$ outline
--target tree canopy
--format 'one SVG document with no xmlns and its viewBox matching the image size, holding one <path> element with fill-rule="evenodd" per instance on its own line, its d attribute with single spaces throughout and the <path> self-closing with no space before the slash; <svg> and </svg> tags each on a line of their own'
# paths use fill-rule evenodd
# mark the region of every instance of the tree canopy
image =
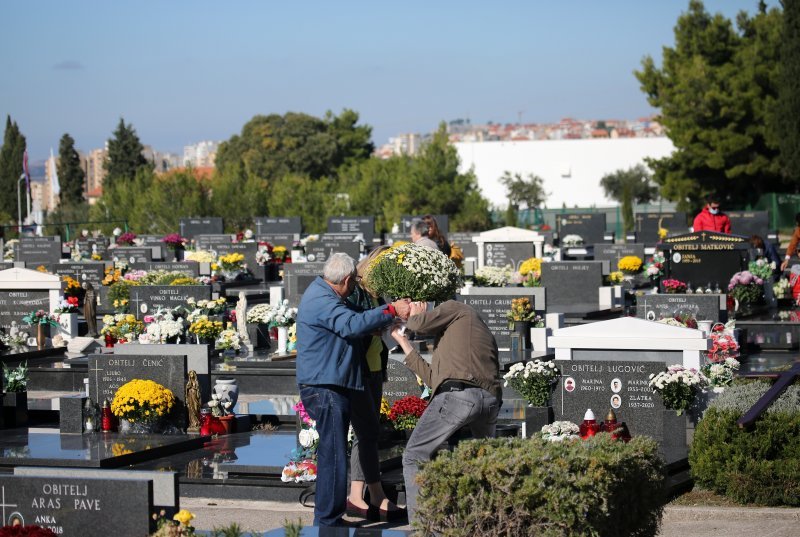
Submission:
<svg viewBox="0 0 800 537">
<path fill-rule="evenodd" d="M 602 177 L 600 183 L 607 197 L 614 199 L 622 204 L 623 227 L 626 232 L 633 230 L 634 224 L 633 203 L 646 204 L 658 198 L 658 187 L 652 183 L 650 173 L 645 166 L 639 164 L 626 170 L 618 170 Z"/>
<path fill-rule="evenodd" d="M 104 183 L 104 188 L 119 181 L 132 181 L 140 169 L 150 166 L 142 153 L 144 149 L 135 130 L 131 124 L 126 125 L 123 118 L 120 118 L 119 124 L 113 134 L 112 138 L 108 140 L 108 156 L 105 166 L 107 173 Z"/>
<path fill-rule="evenodd" d="M 84 203 L 84 186 L 85 174 L 81 166 L 80 157 L 74 146 L 74 140 L 70 135 L 65 133 L 60 140 L 59 149 L 59 157 L 57 167 L 57 172 L 60 190 L 59 201 L 61 206 L 76 205 L 80 205 Z"/>
<path fill-rule="evenodd" d="M 506 188 L 509 202 L 517 205 L 524 204 L 530 209 L 538 206 L 544 202 L 548 195 L 544 189 L 544 183 L 542 178 L 534 174 L 528 174 L 527 178 L 523 178 L 521 173 L 517 173 L 513 174 L 506 170 L 503 175 L 499 180 L 502 185 Z"/>
<path fill-rule="evenodd" d="M 780 149 L 780 158 L 784 177 L 797 188 L 800 183 L 800 1 L 794 0 L 788 0 L 782 3 L 784 7 L 782 44 L 780 52 L 781 71 L 779 77 L 779 86 L 776 117 L 776 135 Z"/>
<path fill-rule="evenodd" d="M 5 223 L 10 220 L 16 221 L 17 209 L 17 195 L 18 181 L 23 171 L 23 159 L 27 141 L 20 131 L 18 124 L 7 117 L 2 148 L 0 148 L 0 190 L 4 193 L 0 198 L 0 215 Z M 21 188 L 20 194 L 25 200 L 25 194 Z"/>
</svg>

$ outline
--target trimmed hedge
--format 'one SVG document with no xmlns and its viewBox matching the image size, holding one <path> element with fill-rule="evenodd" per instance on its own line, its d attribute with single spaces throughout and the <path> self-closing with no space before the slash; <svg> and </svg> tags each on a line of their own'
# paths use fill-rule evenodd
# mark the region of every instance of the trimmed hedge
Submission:
<svg viewBox="0 0 800 537">
<path fill-rule="evenodd" d="M 426 534 L 437 533 L 447 537 L 485 535 L 516 537 L 526 535 L 549 536 L 594 536 L 611 537 L 656 535 L 662 516 L 664 500 L 664 464 L 658 454 L 656 442 L 646 437 L 636 437 L 629 444 L 613 440 L 605 432 L 587 441 L 548 442 L 537 437 L 532 439 L 507 438 L 461 442 L 452 453 L 443 452 L 417 475 L 421 489 L 416 527 Z"/>
<path fill-rule="evenodd" d="M 800 506 L 800 385 L 790 386 L 749 431 L 741 430 L 735 422 L 770 388 L 770 383 L 758 381 L 731 385 L 711 404 L 696 428 L 689 456 L 692 475 L 697 484 L 742 503 L 752 503 L 774 506 Z"/>
</svg>

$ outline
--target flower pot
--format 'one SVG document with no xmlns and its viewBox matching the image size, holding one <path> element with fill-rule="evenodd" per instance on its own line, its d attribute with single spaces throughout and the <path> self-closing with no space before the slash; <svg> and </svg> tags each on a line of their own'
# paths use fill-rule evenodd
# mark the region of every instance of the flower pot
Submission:
<svg viewBox="0 0 800 537">
<path fill-rule="evenodd" d="M 222 425 L 224 429 L 224 434 L 230 434 L 236 432 L 236 417 L 232 414 L 228 414 L 230 415 L 221 416 L 218 418 Z"/>
<path fill-rule="evenodd" d="M 7 392 L 2 397 L 2 407 L 3 419 L 6 428 L 22 427 L 27 425 L 28 415 L 27 392 Z"/>
<path fill-rule="evenodd" d="M 226 281 L 232 281 L 236 280 L 239 275 L 243 273 L 241 270 L 224 270 L 225 269 L 221 270 L 221 272 Z"/>
<path fill-rule="evenodd" d="M 215 380 L 215 385 L 213 388 L 213 393 L 217 395 L 220 401 L 224 401 L 231 400 L 231 405 L 229 411 L 232 411 L 238 399 L 239 388 L 236 383 L 236 379 L 224 379 L 220 378 Z"/>
<path fill-rule="evenodd" d="M 122 434 L 154 434 L 158 427 L 158 424 L 151 422 L 140 422 L 132 423 L 128 420 L 120 417 L 119 422 L 119 432 Z"/>
<path fill-rule="evenodd" d="M 525 406 L 525 417 L 522 426 L 521 432 L 523 438 L 528 438 L 541 431 L 542 427 L 551 423 L 554 421 L 554 412 L 552 406 L 541 407 Z"/>
<path fill-rule="evenodd" d="M 49 336 L 49 325 L 45 324 L 37 324 L 37 348 L 41 350 L 45 348 L 46 344 L 47 337 Z"/>
<path fill-rule="evenodd" d="M 278 342 L 277 347 L 277 354 L 284 354 L 287 352 L 288 332 L 288 327 L 283 326 L 279 326 L 277 329 L 277 338 Z"/>
<path fill-rule="evenodd" d="M 175 262 L 183 261 L 184 260 L 185 248 L 181 246 L 177 246 L 179 247 L 174 248 L 173 253 Z"/>
<path fill-rule="evenodd" d="M 78 336 L 78 313 L 61 313 L 58 318 L 59 326 L 59 333 L 66 339 L 70 339 Z"/>
<path fill-rule="evenodd" d="M 514 331 L 520 335 L 520 339 L 522 343 L 523 349 L 531 349 L 531 321 L 514 321 Z"/>
</svg>

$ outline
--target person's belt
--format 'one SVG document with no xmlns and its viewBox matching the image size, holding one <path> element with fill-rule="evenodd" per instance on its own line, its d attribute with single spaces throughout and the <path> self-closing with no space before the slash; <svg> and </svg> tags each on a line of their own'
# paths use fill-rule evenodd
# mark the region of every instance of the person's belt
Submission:
<svg viewBox="0 0 800 537">
<path fill-rule="evenodd" d="M 440 384 L 436 391 L 437 394 L 445 392 L 462 391 L 469 388 L 475 388 L 479 387 L 479 386 L 462 381 L 454 380 L 447 380 Z"/>
</svg>

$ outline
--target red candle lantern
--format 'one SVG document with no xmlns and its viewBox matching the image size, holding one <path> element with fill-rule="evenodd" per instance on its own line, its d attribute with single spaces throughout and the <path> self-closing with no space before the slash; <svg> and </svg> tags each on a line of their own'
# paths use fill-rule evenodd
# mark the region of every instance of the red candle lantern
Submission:
<svg viewBox="0 0 800 537">
<path fill-rule="evenodd" d="M 211 412 L 208 408 L 203 408 L 200 412 L 200 435 L 205 436 L 209 436 L 213 434 L 211 430 Z"/>
<path fill-rule="evenodd" d="M 101 414 L 101 428 L 103 432 L 109 432 L 114 430 L 114 416 L 111 410 L 110 405 L 108 400 L 106 399 L 103 403 Z"/>
<path fill-rule="evenodd" d="M 104 339 L 106 348 L 113 348 L 116 340 L 115 339 L 111 333 L 106 333 Z"/>
<path fill-rule="evenodd" d="M 600 431 L 600 426 L 596 421 L 594 413 L 591 409 L 587 409 L 583 421 L 579 427 L 580 435 L 582 439 L 586 439 L 592 437 Z"/>
</svg>

